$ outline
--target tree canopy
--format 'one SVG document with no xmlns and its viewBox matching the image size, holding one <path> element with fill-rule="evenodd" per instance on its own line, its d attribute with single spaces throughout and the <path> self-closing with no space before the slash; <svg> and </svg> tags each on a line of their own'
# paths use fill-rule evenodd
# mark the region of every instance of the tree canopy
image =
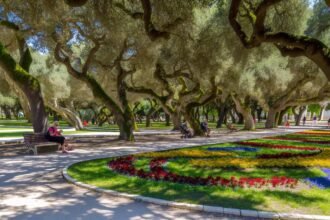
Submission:
<svg viewBox="0 0 330 220">
<path fill-rule="evenodd" d="M 51 2 L 44 0 L 1 0 L 0 5 L 0 33 L 1 53 L 6 56 L 0 56 L 2 64 L 1 73 L 8 82 L 16 86 L 16 97 L 31 96 L 29 103 L 37 97 L 49 107 L 72 119 L 80 113 L 74 108 L 84 102 L 105 106 L 112 114 L 120 129 L 120 138 L 133 141 L 134 117 L 133 105 L 143 97 L 156 102 L 178 124 L 182 115 L 198 134 L 199 122 L 193 119 L 194 109 L 219 100 L 232 99 L 238 113 L 245 117 L 245 129 L 253 129 L 253 111 L 258 107 L 270 112 L 268 127 L 274 126 L 276 114 L 290 106 L 305 105 L 329 100 L 330 58 L 329 42 L 329 8 L 325 1 L 290 0 L 286 1 L 276 0 L 203 0 L 181 1 L 177 0 L 159 1 L 143 0 L 137 1 L 125 0 L 101 1 L 83 0 L 65 0 Z M 33 95 L 28 91 L 24 85 L 35 89 Z M 17 74 L 17 69 L 24 70 Z"/>
</svg>

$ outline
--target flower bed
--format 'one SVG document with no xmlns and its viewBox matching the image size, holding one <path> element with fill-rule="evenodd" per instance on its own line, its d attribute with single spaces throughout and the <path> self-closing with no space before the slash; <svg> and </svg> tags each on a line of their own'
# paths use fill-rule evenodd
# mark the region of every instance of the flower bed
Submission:
<svg viewBox="0 0 330 220">
<path fill-rule="evenodd" d="M 330 149 L 314 147 L 315 146 L 297 146 L 293 144 L 286 144 L 268 143 L 252 141 L 243 141 L 235 144 L 244 145 L 231 147 L 226 145 L 221 147 L 213 146 L 205 148 L 200 148 L 180 149 L 165 151 L 145 153 L 138 154 L 131 158 L 119 159 L 114 162 L 110 162 L 109 166 L 113 168 L 117 172 L 148 179 L 163 180 L 183 183 L 196 184 L 205 184 L 213 181 L 214 182 L 212 178 L 220 178 L 221 185 L 225 185 L 236 186 L 236 179 L 239 183 L 240 178 L 234 177 L 235 182 L 228 183 L 229 179 L 225 179 L 217 176 L 205 178 L 195 177 L 194 178 L 179 174 L 175 174 L 167 171 L 162 167 L 168 159 L 182 158 L 186 158 L 188 163 L 195 167 L 218 168 L 269 168 L 276 167 L 281 168 L 304 167 L 312 167 L 317 166 L 326 167 L 330 167 Z M 132 162 L 140 158 L 152 158 L 150 165 L 150 173 L 148 169 L 136 169 Z M 272 149 L 270 152 L 263 150 L 262 154 L 252 154 L 261 149 Z M 285 150 L 289 152 L 277 152 L 273 150 Z M 246 181 L 250 181 L 250 178 L 241 177 Z M 252 182 L 257 182 L 257 180 L 251 179 Z M 118 161 L 118 168 L 116 164 Z"/>
<path fill-rule="evenodd" d="M 330 132 L 326 131 L 305 131 L 303 132 L 297 132 L 297 134 L 312 135 L 330 135 Z"/>
<path fill-rule="evenodd" d="M 164 151 L 154 152 L 142 153 L 135 156 L 138 157 L 143 157 L 154 158 L 163 157 L 165 158 L 180 157 L 196 158 L 203 157 L 205 158 L 210 157 L 220 157 L 231 156 L 235 155 L 231 152 L 209 152 L 202 149 L 180 149 L 178 150 Z"/>
<path fill-rule="evenodd" d="M 310 140 L 306 138 L 299 138 L 283 137 L 267 137 L 264 139 L 279 140 L 284 140 L 295 141 L 299 141 L 309 143 L 324 144 L 330 144 L 330 141 L 316 140 Z"/>
<path fill-rule="evenodd" d="M 237 142 L 237 144 L 250 146 L 257 147 L 269 148 L 278 149 L 288 149 L 299 150 L 316 151 L 320 151 L 320 148 L 312 147 L 305 147 L 286 145 L 272 144 L 262 143 L 250 141 L 245 141 L 247 142 Z"/>
<path fill-rule="evenodd" d="M 309 182 L 310 182 L 310 184 L 319 188 L 323 189 L 330 188 L 330 169 L 328 168 L 322 168 L 322 171 L 328 176 L 324 177 L 320 177 L 306 178 L 305 180 Z"/>
<path fill-rule="evenodd" d="M 292 134 L 292 137 L 299 139 L 302 135 L 301 141 L 264 139 L 258 140 L 242 141 L 246 144 L 229 143 L 217 144 L 156 152 L 136 154 L 132 156 L 102 159 L 78 163 L 70 167 L 68 171 L 71 176 L 79 181 L 99 187 L 117 191 L 179 202 L 186 202 L 225 207 L 248 209 L 252 206 L 265 211 L 273 211 L 273 206 L 278 211 L 288 212 L 300 210 L 305 213 L 330 215 L 330 192 L 328 188 L 330 167 L 330 146 L 303 141 L 307 139 L 315 138 L 315 140 L 330 141 L 330 135 L 317 136 L 313 134 Z M 256 151 L 248 149 L 259 149 Z"/>
<path fill-rule="evenodd" d="M 289 168 L 296 167 L 330 167 L 330 150 L 325 148 L 322 152 L 312 157 L 307 157 L 300 160 L 295 157 L 289 158 L 270 159 L 258 158 L 218 158 L 206 160 L 199 159 L 195 159 L 189 160 L 191 164 L 198 167 L 221 168 L 232 167 L 241 168 L 264 167 L 285 167 Z"/>
<path fill-rule="evenodd" d="M 261 178 L 256 178 L 242 177 L 238 178 L 233 176 L 229 179 L 224 178 L 220 177 L 212 177 L 210 176 L 206 178 L 200 177 L 194 177 L 186 176 L 175 174 L 165 170 L 163 166 L 168 160 L 165 158 L 161 158 L 153 159 L 150 163 L 150 172 L 145 171 L 141 169 L 137 169 L 133 166 L 133 162 L 135 159 L 132 155 L 127 157 L 121 157 L 116 159 L 109 162 L 109 167 L 114 171 L 119 173 L 151 180 L 160 181 L 160 180 L 193 185 L 207 185 L 227 187 L 256 187 L 258 188 L 268 186 L 277 187 L 281 186 L 290 187 L 295 187 L 299 181 L 297 179 L 285 177 L 278 177 L 276 176 L 269 179 Z"/>
<path fill-rule="evenodd" d="M 257 155 L 257 158 L 268 159 L 276 159 L 285 158 L 302 157 L 310 157 L 318 154 L 322 152 L 320 151 L 316 151 L 318 152 L 304 153 L 296 153 L 282 152 L 278 154 L 261 154 Z"/>
</svg>

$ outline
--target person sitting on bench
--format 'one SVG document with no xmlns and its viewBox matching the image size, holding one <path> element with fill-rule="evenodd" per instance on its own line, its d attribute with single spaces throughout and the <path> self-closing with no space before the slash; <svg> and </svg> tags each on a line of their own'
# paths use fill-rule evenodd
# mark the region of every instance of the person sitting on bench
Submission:
<svg viewBox="0 0 330 220">
<path fill-rule="evenodd" d="M 72 147 L 69 148 L 68 144 L 65 139 L 65 138 L 62 134 L 63 131 L 60 129 L 58 129 L 59 123 L 58 121 L 54 121 L 53 125 L 49 127 L 47 132 L 45 136 L 46 139 L 51 142 L 55 142 L 60 144 L 60 149 L 62 149 L 62 153 L 67 153 L 67 150 L 72 150 Z"/>
<path fill-rule="evenodd" d="M 200 124 L 201 128 L 201 129 L 204 133 L 204 134 L 206 137 L 210 137 L 210 133 L 211 131 L 209 127 L 208 128 L 208 123 L 206 119 Z"/>
<path fill-rule="evenodd" d="M 188 127 L 186 122 L 184 120 L 180 126 L 180 130 L 182 135 L 181 138 L 191 138 L 193 136 L 191 131 Z"/>
<path fill-rule="evenodd" d="M 227 123 L 226 126 L 228 130 L 232 131 L 236 131 L 239 130 L 235 127 L 234 126 L 232 123 Z"/>
</svg>

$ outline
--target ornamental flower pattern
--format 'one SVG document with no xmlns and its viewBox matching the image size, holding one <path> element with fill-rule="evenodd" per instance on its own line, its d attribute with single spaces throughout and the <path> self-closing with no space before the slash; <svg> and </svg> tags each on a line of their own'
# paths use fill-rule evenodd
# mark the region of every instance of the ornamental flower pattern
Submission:
<svg viewBox="0 0 330 220">
<path fill-rule="evenodd" d="M 285 177 L 278 177 L 276 176 L 269 179 L 261 178 L 256 178 L 242 177 L 238 178 L 233 176 L 228 179 L 220 177 L 214 177 L 210 176 L 205 178 L 203 177 L 194 177 L 179 175 L 168 171 L 164 169 L 163 165 L 167 162 L 167 158 L 160 158 L 154 159 L 150 161 L 150 172 L 145 171 L 141 169 L 136 169 L 133 164 L 133 162 L 135 159 L 133 156 L 121 157 L 113 160 L 109 162 L 109 167 L 114 171 L 118 173 L 127 175 L 132 176 L 136 176 L 145 179 L 157 181 L 167 181 L 177 183 L 187 184 L 194 185 L 204 185 L 228 187 L 242 187 L 240 188 L 249 187 L 254 187 L 258 188 L 266 186 L 277 187 L 283 186 L 288 187 L 295 187 L 299 181 L 297 179 Z"/>
<path fill-rule="evenodd" d="M 290 137 L 282 136 L 265 138 L 261 141 L 252 140 L 232 143 L 234 146 L 229 145 L 217 146 L 208 146 L 179 149 L 165 151 L 142 153 L 130 156 L 116 158 L 108 163 L 109 168 L 115 172 L 125 175 L 137 177 L 153 181 L 161 181 L 193 185 L 214 186 L 241 188 L 254 187 L 252 188 L 275 187 L 294 187 L 298 184 L 298 179 L 282 176 L 276 176 L 268 178 L 261 178 L 238 176 L 225 177 L 218 176 L 219 174 L 203 177 L 185 175 L 185 171 L 178 171 L 172 172 L 166 169 L 168 160 L 175 161 L 183 161 L 191 167 L 210 169 L 217 168 L 225 169 L 228 168 L 237 168 L 241 169 L 250 168 L 285 168 L 308 167 L 323 167 L 327 174 L 330 172 L 330 148 L 326 145 L 329 141 L 329 136 L 324 136 L 323 133 L 330 134 L 330 132 L 314 131 L 294 134 Z M 304 179 L 305 183 L 307 182 L 320 188 L 327 188 L 329 183 L 329 175 L 326 177 L 316 177 Z M 144 170 L 134 166 L 141 159 L 147 159 L 149 167 L 145 167 L 145 162 L 142 163 Z M 285 144 L 281 144 L 281 140 L 285 140 Z M 269 139 L 280 140 L 275 142 Z M 316 147 L 311 144 L 319 144 Z M 308 143 L 304 145 L 300 143 Z"/>
</svg>

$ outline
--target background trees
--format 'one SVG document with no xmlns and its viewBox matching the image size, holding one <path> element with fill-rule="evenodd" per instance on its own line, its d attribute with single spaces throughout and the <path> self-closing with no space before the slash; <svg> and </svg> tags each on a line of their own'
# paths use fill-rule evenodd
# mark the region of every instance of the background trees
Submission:
<svg viewBox="0 0 330 220">
<path fill-rule="evenodd" d="M 229 18 L 230 23 L 243 45 L 247 48 L 259 47 L 263 43 L 271 43 L 280 51 L 283 56 L 289 56 L 293 57 L 304 56 L 308 58 L 318 65 L 318 67 L 322 70 L 329 80 L 330 78 L 330 51 L 328 46 L 320 40 L 316 38 L 311 38 L 302 34 L 304 26 L 300 23 L 298 26 L 296 22 L 306 22 L 305 15 L 308 10 L 309 1 L 293 1 L 271 0 L 264 0 L 258 3 L 248 0 L 233 0 L 231 3 Z M 325 4 L 318 1 L 314 12 L 320 12 L 325 8 Z M 310 30 L 315 30 L 314 33 L 321 33 L 329 28 L 328 24 L 325 24 L 324 27 L 318 27 L 318 31 L 311 27 Z M 327 16 L 323 13 L 320 19 L 313 18 L 310 23 L 315 24 L 313 23 Z M 290 23 L 286 21 L 283 15 L 288 16 L 290 18 Z M 249 24 L 250 28 L 245 28 L 245 24 Z M 300 30 L 295 29 L 292 27 L 299 27 Z M 242 25 L 240 22 L 242 19 Z"/>
<path fill-rule="evenodd" d="M 328 66 L 327 50 L 329 27 L 327 8 L 323 1 L 315 1 L 314 6 L 307 1 L 292 0 L 288 1 L 273 0 L 256 2 L 248 0 L 162 1 L 143 0 L 139 1 L 120 0 L 80 1 L 57 1 L 51 4 L 45 0 L 9 1 L 3 0 L 0 4 L 0 22 L 4 28 L 0 30 L 0 41 L 3 49 L 1 58 L 2 74 L 12 84 L 21 106 L 27 117 L 31 114 L 31 120 L 36 126 L 36 131 L 44 130 L 47 116 L 44 105 L 55 111 L 77 129 L 82 129 L 82 114 L 87 108 L 94 111 L 92 119 L 101 125 L 107 121 L 113 121 L 119 126 L 121 140 L 134 140 L 135 122 L 146 116 L 146 125 L 149 126 L 151 116 L 160 110 L 166 112 L 167 120 L 171 119 L 174 129 L 178 128 L 183 118 L 187 120 L 197 135 L 201 134 L 199 123 L 202 117 L 208 118 L 207 112 L 218 112 L 218 127 L 228 121 L 244 123 L 244 129 L 255 130 L 256 117 L 260 121 L 262 115 L 267 116 L 266 127 L 276 127 L 282 115 L 292 106 L 298 122 L 305 105 L 328 101 L 328 82 L 321 73 L 328 77 Z M 16 73 L 18 66 L 25 78 L 22 82 Z M 143 99 L 144 104 L 143 115 L 137 104 Z M 308 57 L 293 58 L 283 57 L 283 55 Z M 300 37 L 304 35 L 314 38 Z"/>
</svg>

